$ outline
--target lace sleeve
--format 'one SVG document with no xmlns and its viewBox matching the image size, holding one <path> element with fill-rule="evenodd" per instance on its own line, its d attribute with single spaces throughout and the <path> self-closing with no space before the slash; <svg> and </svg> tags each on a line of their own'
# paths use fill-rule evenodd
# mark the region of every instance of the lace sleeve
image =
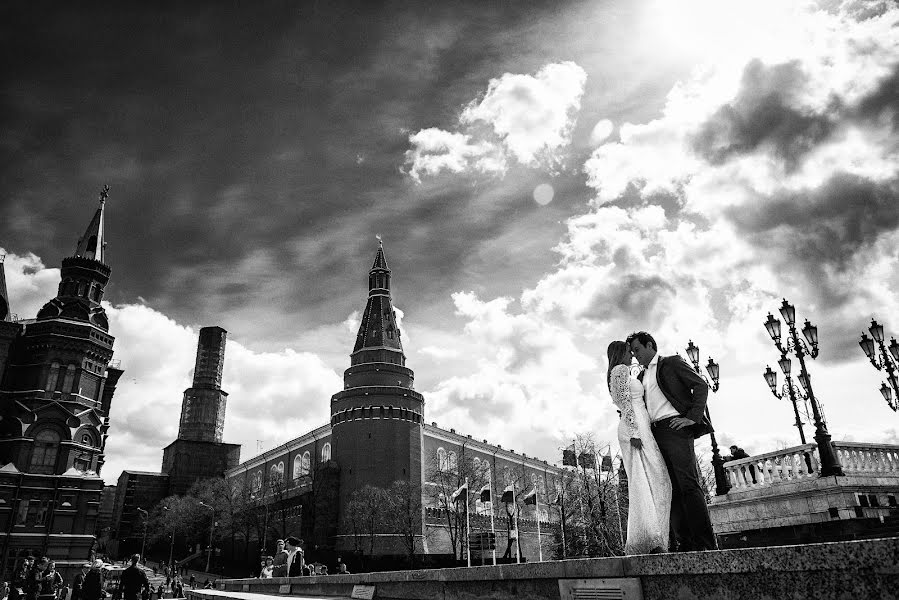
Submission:
<svg viewBox="0 0 899 600">
<path fill-rule="evenodd" d="M 629 370 L 624 364 L 614 367 L 611 378 L 611 393 L 613 401 L 621 412 L 621 418 L 625 421 L 628 438 L 640 438 L 630 394 Z"/>
</svg>

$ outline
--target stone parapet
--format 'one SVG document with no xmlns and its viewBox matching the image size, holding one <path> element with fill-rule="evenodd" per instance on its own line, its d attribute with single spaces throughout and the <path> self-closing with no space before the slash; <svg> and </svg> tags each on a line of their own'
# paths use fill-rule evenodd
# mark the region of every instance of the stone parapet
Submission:
<svg viewBox="0 0 899 600">
<path fill-rule="evenodd" d="M 264 595 L 334 598 L 350 597 L 354 585 L 370 585 L 376 588 L 375 597 L 411 600 L 453 600 L 466 598 L 561 600 L 563 591 L 572 587 L 628 590 L 628 594 L 583 596 L 650 600 L 674 598 L 746 600 L 752 599 L 837 598 L 894 599 L 899 588 L 899 537 L 889 539 L 671 554 L 570 560 L 510 565 L 292 578 L 221 580 L 217 582 L 218 590 L 188 590 L 188 600 L 264 600 Z"/>
</svg>

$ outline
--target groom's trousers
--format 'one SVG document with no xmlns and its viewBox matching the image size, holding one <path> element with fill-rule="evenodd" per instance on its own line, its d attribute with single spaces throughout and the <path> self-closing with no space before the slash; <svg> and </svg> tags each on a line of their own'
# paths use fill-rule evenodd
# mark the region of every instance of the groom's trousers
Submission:
<svg viewBox="0 0 899 600">
<path fill-rule="evenodd" d="M 652 430 L 666 465 L 672 485 L 671 528 L 673 535 L 671 542 L 672 548 L 678 551 L 711 550 L 717 547 L 702 486 L 699 480 L 698 471 L 694 448 L 694 438 L 690 429 L 675 430 L 670 428 L 670 418 L 653 423 Z"/>
</svg>

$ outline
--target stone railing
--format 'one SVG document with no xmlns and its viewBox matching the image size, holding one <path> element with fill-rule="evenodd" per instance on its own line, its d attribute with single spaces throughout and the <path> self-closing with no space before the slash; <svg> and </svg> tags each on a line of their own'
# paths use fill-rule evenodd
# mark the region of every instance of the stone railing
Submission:
<svg viewBox="0 0 899 600">
<path fill-rule="evenodd" d="M 732 491 L 742 491 L 765 487 L 785 481 L 794 481 L 812 479 L 818 476 L 818 460 L 815 443 L 788 448 L 756 456 L 725 462 L 724 466 Z"/>
<path fill-rule="evenodd" d="M 899 445 L 879 444 L 840 441 L 833 444 L 845 474 L 899 477 Z"/>
</svg>

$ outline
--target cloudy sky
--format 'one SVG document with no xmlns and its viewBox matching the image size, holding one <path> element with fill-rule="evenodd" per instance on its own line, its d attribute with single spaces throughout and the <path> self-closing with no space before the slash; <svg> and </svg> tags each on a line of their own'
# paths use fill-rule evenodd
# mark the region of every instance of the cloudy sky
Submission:
<svg viewBox="0 0 899 600">
<path fill-rule="evenodd" d="M 655 332 L 663 353 L 681 352 L 690 338 L 721 364 L 721 390 L 709 403 L 721 442 L 759 453 L 799 443 L 789 404 L 772 397 L 760 374 L 779 357 L 761 325 L 786 296 L 820 328 L 821 356 L 809 367 L 835 439 L 898 443 L 899 415 L 890 411 L 877 390 L 883 377 L 868 364 L 855 341 L 874 316 L 899 335 L 899 10 L 893 2 L 685 1 L 611 0 L 601 2 L 275 3 L 184 5 L 165 13 L 122 2 L 102 9 L 33 3 L 5 6 L 0 47 L 7 58 L 0 97 L 0 234 L 13 313 L 28 319 L 55 293 L 60 265 L 93 214 L 102 184 L 111 186 L 107 217 L 110 331 L 125 372 L 114 401 L 104 478 L 112 483 L 122 469 L 159 470 L 163 447 L 176 437 L 182 392 L 190 383 L 199 326 L 220 325 L 229 331 L 224 387 L 230 393 L 224 438 L 241 444 L 244 459 L 327 422 L 329 396 L 340 389 L 379 236 L 384 240 L 409 363 L 427 400 L 425 420 L 555 462 L 572 434 L 588 431 L 614 444 L 617 417 L 605 388 L 606 346 L 637 328 Z"/>
</svg>

